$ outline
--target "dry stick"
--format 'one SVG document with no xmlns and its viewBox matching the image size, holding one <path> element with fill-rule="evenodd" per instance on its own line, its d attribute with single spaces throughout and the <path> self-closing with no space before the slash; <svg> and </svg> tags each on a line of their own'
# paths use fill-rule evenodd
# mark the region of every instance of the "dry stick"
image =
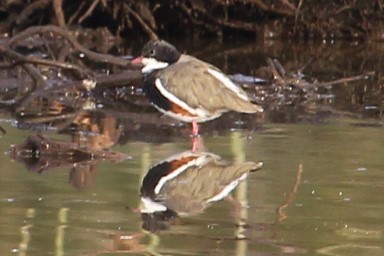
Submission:
<svg viewBox="0 0 384 256">
<path fill-rule="evenodd" d="M 352 5 L 346 5 L 344 6 L 343 6 L 340 8 L 334 11 L 335 14 L 340 14 L 342 12 L 352 9 L 354 9 L 354 6 Z"/>
<path fill-rule="evenodd" d="M 78 20 L 79 23 L 82 23 L 86 18 L 90 16 L 97 5 L 99 4 L 100 0 L 94 0 L 90 6 L 87 10 Z"/>
<path fill-rule="evenodd" d="M 59 120 L 72 119 L 74 118 L 79 114 L 76 112 L 72 113 L 69 113 L 59 114 L 55 116 L 48 116 L 50 115 L 43 116 L 39 116 L 22 118 L 23 123 L 37 124 L 42 123 L 53 122 Z"/>
<path fill-rule="evenodd" d="M 285 81 L 284 77 L 285 73 L 285 71 L 283 67 L 282 67 L 280 63 L 278 64 L 276 63 L 279 63 L 275 61 L 269 58 L 268 57 L 267 62 L 272 73 L 274 79 L 281 83 L 284 83 Z"/>
<path fill-rule="evenodd" d="M 265 11 L 269 11 L 271 8 L 261 0 L 246 0 L 245 2 L 253 3 L 254 4 L 262 10 Z"/>
<path fill-rule="evenodd" d="M 57 54 L 56 60 L 58 61 L 65 62 L 65 61 L 67 57 L 70 53 L 71 47 L 69 44 L 65 44 L 62 48 L 61 47 Z"/>
<path fill-rule="evenodd" d="M 19 95 L 16 95 L 13 99 L 5 100 L 0 100 L 0 104 L 7 105 L 12 105 L 17 103 L 24 102 L 29 98 L 30 98 L 33 93 L 36 89 L 37 88 L 44 88 L 47 86 L 46 82 L 39 72 L 33 65 L 24 63 L 22 67 L 30 76 L 34 81 L 34 86 L 30 89 L 29 89 L 27 93 Z"/>
<path fill-rule="evenodd" d="M 300 75 L 302 75 L 304 71 L 309 65 L 313 63 L 314 59 L 313 57 L 312 57 L 308 59 L 306 63 L 304 63 L 304 65 L 296 72 Z"/>
<path fill-rule="evenodd" d="M 49 55 L 52 60 L 56 60 L 55 54 L 54 53 L 48 43 L 47 39 L 45 35 L 41 35 L 40 37 L 43 42 L 44 48 L 44 49 Z M 67 45 L 66 43 L 65 45 Z"/>
<path fill-rule="evenodd" d="M 135 17 L 138 22 L 139 22 L 146 33 L 147 33 L 151 40 L 155 40 L 159 38 L 158 37 L 157 35 L 148 25 L 141 17 L 141 16 L 126 4 L 125 5 L 126 9 L 127 8 L 128 13 L 129 13 Z"/>
<path fill-rule="evenodd" d="M 112 74 L 101 76 L 96 78 L 96 81 L 98 88 L 105 86 L 116 86 L 131 85 L 136 81 L 140 81 L 141 83 L 141 78 L 142 76 L 141 71 L 137 70 L 126 70 L 126 71 L 119 73 Z"/>
<path fill-rule="evenodd" d="M 368 76 L 372 76 L 375 75 L 375 71 L 369 71 L 371 72 L 367 72 L 364 74 L 355 76 L 344 78 L 339 79 L 328 82 L 325 82 L 317 84 L 317 86 L 324 86 L 324 87 L 333 85 L 343 83 L 359 80 L 364 79 Z"/>
<path fill-rule="evenodd" d="M 203 22 L 198 20 L 191 14 L 192 12 L 192 10 L 187 7 L 184 3 L 178 3 L 178 5 L 182 11 L 184 11 L 188 16 L 191 22 L 196 25 L 204 27 L 210 31 L 214 32 L 217 31 L 217 25 L 209 24 L 207 22 Z"/>
<path fill-rule="evenodd" d="M 21 12 L 16 20 L 17 25 L 18 24 L 21 24 L 31 16 L 36 10 L 43 9 L 49 5 L 51 1 L 52 0 L 37 0 L 39 1 L 35 1 L 30 4 L 28 4 L 26 8 Z"/>
<path fill-rule="evenodd" d="M 71 45 L 74 49 L 83 53 L 91 60 L 99 62 L 106 63 L 119 66 L 129 67 L 131 66 L 131 62 L 127 60 L 107 54 L 103 54 L 92 51 L 84 47 L 66 30 L 57 26 L 47 25 L 49 26 L 39 26 L 31 27 L 17 34 L 8 40 L 5 44 L 7 44 L 10 46 L 16 44 L 24 39 L 37 34 L 52 33 L 60 36 L 66 39 Z"/>
<path fill-rule="evenodd" d="M 236 20 L 227 21 L 225 20 L 218 19 L 213 21 L 217 22 L 216 23 L 229 28 L 239 29 L 252 32 L 256 32 L 258 28 L 256 23 L 253 23 Z"/>
<path fill-rule="evenodd" d="M 46 88 L 47 86 L 46 80 L 42 77 L 38 69 L 32 65 L 30 64 L 25 64 L 21 66 L 27 71 L 27 72 L 35 82 L 36 86 L 36 88 Z M 33 89 L 34 91 L 34 88 Z"/>
<path fill-rule="evenodd" d="M 155 11 L 151 11 L 144 1 L 137 1 L 137 4 L 135 4 L 134 9 L 147 23 L 148 21 L 148 23 L 152 29 L 156 30 L 157 28 L 156 20 L 155 19 L 153 15 L 153 12 Z"/>
<path fill-rule="evenodd" d="M 299 13 L 303 4 L 304 0 L 300 0 L 297 8 L 297 13 Z M 296 16 L 298 16 L 297 14 Z"/>
<path fill-rule="evenodd" d="M 302 162 L 299 166 L 296 177 L 296 181 L 295 181 L 294 185 L 291 190 L 288 194 L 283 204 L 279 206 L 278 211 L 278 216 L 279 216 L 278 220 L 279 222 L 287 218 L 287 216 L 284 212 L 284 209 L 288 207 L 291 202 L 292 202 L 294 194 L 296 193 L 301 182 L 301 179 L 303 171 L 303 166 Z"/>
<path fill-rule="evenodd" d="M 287 73 L 285 69 L 281 63 L 276 59 L 274 59 L 272 60 L 273 66 L 282 77 L 285 77 Z"/>
<path fill-rule="evenodd" d="M 91 75 L 88 73 L 84 72 L 84 69 L 77 65 L 64 62 L 57 61 L 51 60 L 47 60 L 30 56 L 25 56 L 14 51 L 10 49 L 6 49 L 6 50 L 0 48 L 0 53 L 6 55 L 11 59 L 15 60 L 17 62 L 29 63 L 34 64 L 50 66 L 52 66 L 60 68 L 73 70 L 77 72 L 81 75 Z"/>
<path fill-rule="evenodd" d="M 53 5 L 55 13 L 59 26 L 64 28 L 66 27 L 64 14 L 62 8 L 63 0 L 53 0 Z"/>
<path fill-rule="evenodd" d="M 249 3 L 254 4 L 258 7 L 263 11 L 268 12 L 272 12 L 283 15 L 290 16 L 294 16 L 295 14 L 296 13 L 290 10 L 291 9 L 284 8 L 280 8 L 278 9 L 265 3 L 261 0 L 242 0 L 241 2 L 245 3 Z M 281 0 L 283 1 L 285 0 Z"/>
<path fill-rule="evenodd" d="M 9 106 L 14 104 L 18 102 L 23 99 L 23 95 L 20 93 L 20 89 L 23 89 L 27 87 L 22 87 L 20 84 L 16 84 L 21 86 L 19 86 L 13 87 L 18 89 L 18 90 L 16 94 L 13 98 L 5 100 L 1 99 L 0 100 L 0 104 L 3 105 Z M 8 65 L 9 66 L 4 65 L 3 64 L 0 68 L 11 68 L 14 66 Z M 9 86 L 7 85 L 2 85 L 3 88 L 7 88 Z"/>
<path fill-rule="evenodd" d="M 104 8 L 108 7 L 108 3 L 106 2 L 110 0 L 101 0 L 101 4 L 104 6 L 102 7 L 106 7 Z"/>
<path fill-rule="evenodd" d="M 39 90 L 43 90 L 48 87 L 48 85 L 46 81 L 41 75 L 38 69 L 34 66 L 30 64 L 24 64 L 23 67 L 32 78 L 35 82 L 35 86 L 29 90 L 29 92 L 22 96 L 20 98 L 18 101 L 19 107 L 25 107 L 35 96 L 35 92 Z"/>
<path fill-rule="evenodd" d="M 208 24 L 207 22 L 199 21 L 194 18 L 192 14 L 192 10 L 188 8 L 185 4 L 181 3 L 179 3 L 179 7 L 185 12 L 186 12 L 192 22 L 198 25 L 203 26 L 207 29 L 211 31 L 215 31 L 213 27 L 212 29 L 212 25 L 218 26 L 239 29 L 252 32 L 256 32 L 257 30 L 257 24 L 249 22 L 246 22 L 238 20 L 234 20 L 230 21 L 225 19 L 216 19 L 206 12 L 199 9 L 195 9 L 195 11 L 197 11 L 204 17 L 212 22 L 212 24 Z"/>
<path fill-rule="evenodd" d="M 297 8 L 291 3 L 290 4 L 289 0 L 280 0 L 281 3 L 287 6 L 294 11 L 295 11 L 295 13 L 297 12 Z"/>
<path fill-rule="evenodd" d="M 14 98 L 6 100 L 0 100 L 0 104 L 8 106 L 10 106 L 19 102 L 25 98 L 24 95 L 17 94 Z"/>
<path fill-rule="evenodd" d="M 311 86 L 324 87 L 331 86 L 337 84 L 355 81 L 363 79 L 367 78 L 366 77 L 375 75 L 375 71 L 366 72 L 366 73 L 360 75 L 349 77 L 339 79 L 327 82 L 315 83 L 309 83 L 304 80 L 293 78 L 285 78 L 286 72 L 284 68 L 277 60 L 273 60 L 268 58 L 267 62 L 268 62 L 270 68 L 274 79 L 283 84 L 293 83 L 294 84 L 301 87 L 307 87 Z M 303 68 L 302 67 L 299 71 L 301 75 Z M 305 68 L 308 64 L 308 63 L 304 65 Z"/>
<path fill-rule="evenodd" d="M 75 19 L 79 14 L 85 5 L 86 3 L 86 1 L 81 1 L 80 5 L 79 6 L 75 12 L 73 13 L 69 19 L 67 24 L 68 26 L 72 24 Z"/>
<path fill-rule="evenodd" d="M 296 32 L 297 27 L 298 19 L 302 5 L 304 0 L 300 0 L 297 7 L 295 17 L 295 22 L 293 31 Z"/>
</svg>

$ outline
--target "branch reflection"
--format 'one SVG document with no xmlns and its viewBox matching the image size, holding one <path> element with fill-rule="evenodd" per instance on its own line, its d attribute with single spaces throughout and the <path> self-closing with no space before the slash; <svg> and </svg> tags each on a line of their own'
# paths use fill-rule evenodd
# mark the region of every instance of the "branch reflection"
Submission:
<svg viewBox="0 0 384 256">
<path fill-rule="evenodd" d="M 78 143 L 53 140 L 41 135 L 31 135 L 22 143 L 11 148 L 10 153 L 11 158 L 23 164 L 28 171 L 34 172 L 40 174 L 51 169 L 62 167 L 67 167 L 71 168 L 70 177 L 70 184 L 76 188 L 82 188 L 87 187 L 93 183 L 95 174 L 95 166 L 98 161 L 104 161 L 117 162 L 127 159 L 126 155 L 122 153 L 102 149 L 95 147 L 94 148 L 87 146 L 79 146 Z"/>
</svg>

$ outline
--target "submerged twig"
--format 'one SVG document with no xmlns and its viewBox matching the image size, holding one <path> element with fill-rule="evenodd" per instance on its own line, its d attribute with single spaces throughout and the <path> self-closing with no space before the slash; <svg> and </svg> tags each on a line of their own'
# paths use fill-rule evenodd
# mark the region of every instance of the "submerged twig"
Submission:
<svg viewBox="0 0 384 256">
<path fill-rule="evenodd" d="M 296 193 L 301 182 L 301 179 L 303 171 L 303 164 L 301 163 L 298 168 L 297 174 L 296 175 L 296 179 L 294 184 L 291 190 L 288 194 L 283 204 L 278 207 L 278 221 L 280 222 L 287 218 L 287 216 L 284 211 L 284 209 L 288 207 L 292 201 L 294 196 Z"/>
</svg>

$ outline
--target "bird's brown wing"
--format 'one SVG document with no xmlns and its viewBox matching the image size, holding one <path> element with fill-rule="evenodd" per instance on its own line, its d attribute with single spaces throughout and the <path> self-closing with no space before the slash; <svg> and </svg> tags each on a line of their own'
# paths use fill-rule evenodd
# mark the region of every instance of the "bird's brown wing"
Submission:
<svg viewBox="0 0 384 256">
<path fill-rule="evenodd" d="M 232 90 L 228 88 L 216 77 L 212 73 L 212 71 L 221 73 L 221 71 L 209 64 L 192 57 L 185 60 L 172 65 L 162 71 L 159 71 L 158 75 L 165 89 L 182 101 L 186 103 L 193 108 L 201 108 L 213 113 L 231 110 L 242 112 L 252 113 L 260 111 L 260 107 L 250 102 L 244 91 L 240 88 L 233 84 L 236 88 Z"/>
<path fill-rule="evenodd" d="M 187 213 L 191 214 L 200 212 L 206 207 L 209 202 L 223 199 L 234 187 L 225 192 L 225 188 L 229 186 L 234 182 L 233 186 L 236 186 L 238 181 L 245 175 L 251 171 L 259 168 L 261 164 L 252 162 L 246 162 L 238 164 L 226 164 L 212 161 L 201 167 L 193 166 L 176 178 L 169 181 L 160 192 L 166 201 L 167 207 L 179 213 Z"/>
</svg>

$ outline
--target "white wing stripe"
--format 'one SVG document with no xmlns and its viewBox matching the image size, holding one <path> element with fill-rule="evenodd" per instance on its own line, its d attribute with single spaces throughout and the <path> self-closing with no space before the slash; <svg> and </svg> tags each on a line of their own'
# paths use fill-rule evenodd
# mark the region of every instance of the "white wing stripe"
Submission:
<svg viewBox="0 0 384 256">
<path fill-rule="evenodd" d="M 249 101 L 249 99 L 245 93 L 235 84 L 226 76 L 222 73 L 212 69 L 208 68 L 208 72 L 222 83 L 227 88 L 235 93 L 242 99 L 246 101 Z"/>
<path fill-rule="evenodd" d="M 158 77 L 155 81 L 155 85 L 156 87 L 162 95 L 175 104 L 179 106 L 190 113 L 190 114 L 199 116 L 200 117 L 207 117 L 209 113 L 203 109 L 199 108 L 195 108 L 197 109 L 191 107 L 187 104 L 179 99 L 173 94 L 166 90 L 162 84 L 161 80 Z"/>
</svg>

